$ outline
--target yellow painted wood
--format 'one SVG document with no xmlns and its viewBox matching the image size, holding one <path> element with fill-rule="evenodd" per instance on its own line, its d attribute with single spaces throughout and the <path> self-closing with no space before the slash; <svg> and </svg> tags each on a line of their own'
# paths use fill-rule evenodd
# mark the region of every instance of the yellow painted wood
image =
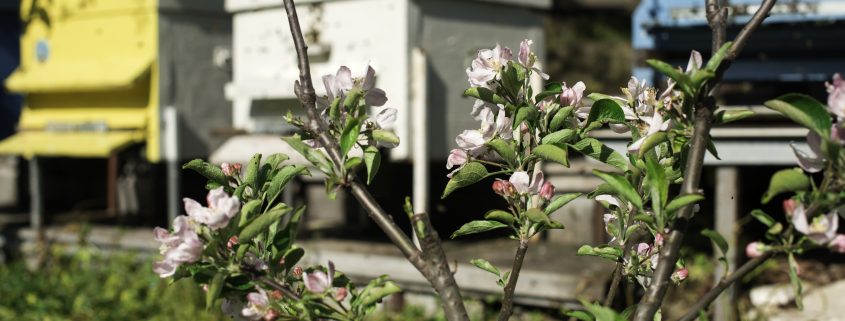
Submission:
<svg viewBox="0 0 845 321">
<path fill-rule="evenodd" d="M 96 132 L 57 132 L 35 131 L 22 131 L 0 143 L 0 154 L 14 154 L 29 158 L 36 156 L 43 157 L 52 157 L 57 156 L 91 158 L 108 157 L 110 153 L 137 142 L 143 141 L 144 135 L 142 131 L 118 131 Z"/>
<path fill-rule="evenodd" d="M 23 139 L 30 144 L 48 144 L 43 147 L 33 146 L 26 149 L 7 147 L 6 152 L 17 150 L 34 154 L 42 152 L 52 156 L 104 157 L 109 153 L 102 153 L 118 138 L 126 135 L 122 130 L 130 130 L 134 133 L 130 142 L 147 141 L 147 159 L 153 162 L 160 161 L 159 95 L 158 48 L 158 0 L 54 0 L 50 1 L 22 0 L 21 15 L 24 25 L 24 32 L 21 38 L 21 66 L 5 81 L 6 89 L 26 95 L 25 101 L 19 124 L 24 136 L 15 136 L 10 143 L 0 141 L 0 146 L 18 146 Z M 66 148 L 59 148 L 35 135 L 36 130 L 50 138 L 49 128 L 89 129 L 98 125 L 116 133 L 92 148 L 80 147 L 81 151 L 74 151 L 73 143 Z M 90 139 L 94 133 L 62 133 Z M 47 55 L 38 55 L 38 46 L 49 49 Z"/>
</svg>

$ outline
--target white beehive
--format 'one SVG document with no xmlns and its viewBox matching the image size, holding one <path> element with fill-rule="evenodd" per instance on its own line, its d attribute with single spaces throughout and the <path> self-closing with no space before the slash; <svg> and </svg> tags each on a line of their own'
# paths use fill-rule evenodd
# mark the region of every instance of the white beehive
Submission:
<svg viewBox="0 0 845 321">
<path fill-rule="evenodd" d="M 478 49 L 492 47 L 498 42 L 516 49 L 521 39 L 533 38 L 536 52 L 543 53 L 542 15 L 527 7 L 546 8 L 552 2 L 547 0 L 518 1 L 370 0 L 341 0 L 337 1 L 296 1 L 300 22 L 308 44 L 313 81 L 318 94 L 323 94 L 322 75 L 335 73 L 340 65 L 347 65 L 355 75 L 362 75 L 368 63 L 376 70 L 378 87 L 385 90 L 389 99 L 386 106 L 399 109 L 398 120 L 394 129 L 402 143 L 390 153 L 392 160 L 407 161 L 412 159 L 412 113 L 410 109 L 414 102 L 426 109 L 428 119 L 430 156 L 443 158 L 454 143 L 454 137 L 463 129 L 477 126 L 469 115 L 472 101 L 460 95 L 467 86 L 464 70 Z M 281 117 L 289 109 L 296 111 L 299 107 L 293 88 L 298 72 L 295 53 L 282 0 L 227 0 L 225 9 L 234 15 L 232 57 L 234 78 L 226 87 L 226 95 L 233 103 L 233 125 L 237 130 L 249 133 L 249 137 L 236 137 L 213 155 L 211 161 L 231 161 L 247 159 L 253 152 L 269 152 L 283 145 L 277 135 L 289 131 Z M 412 53 L 415 49 L 425 53 L 423 72 L 414 73 Z M 421 77 L 418 88 L 413 85 L 417 77 Z"/>
</svg>

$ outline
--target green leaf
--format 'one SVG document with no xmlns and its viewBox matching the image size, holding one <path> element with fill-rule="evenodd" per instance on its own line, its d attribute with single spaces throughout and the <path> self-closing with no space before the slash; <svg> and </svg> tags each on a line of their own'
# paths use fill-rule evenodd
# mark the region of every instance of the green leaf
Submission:
<svg viewBox="0 0 845 321">
<path fill-rule="evenodd" d="M 502 210 L 495 209 L 487 212 L 483 217 L 487 220 L 492 220 L 500 222 L 506 224 L 510 225 L 514 222 L 515 218 L 513 214 Z"/>
<path fill-rule="evenodd" d="M 487 142 L 487 146 L 491 147 L 498 154 L 510 165 L 513 166 L 517 165 L 517 156 L 515 151 L 511 145 L 507 142 L 499 138 L 496 138 Z"/>
<path fill-rule="evenodd" d="M 344 162 L 344 167 L 347 171 L 351 171 L 362 163 L 362 158 L 360 157 L 352 157 L 348 159 L 347 159 L 345 163 Z"/>
<path fill-rule="evenodd" d="M 269 156 L 265 159 L 265 163 L 270 165 L 272 169 L 278 168 L 283 162 L 288 160 L 289 156 L 285 154 L 281 153 L 276 153 Z"/>
<path fill-rule="evenodd" d="M 798 265 L 792 253 L 788 255 L 789 268 L 789 272 L 790 282 L 792 286 L 794 291 L 796 304 L 799 310 L 803 310 L 803 288 L 802 283 L 798 275 Z"/>
<path fill-rule="evenodd" d="M 558 110 L 555 114 L 551 121 L 549 126 L 549 130 L 559 130 L 565 124 L 565 120 L 571 115 L 574 109 L 574 106 L 566 106 L 568 107 L 563 107 Z"/>
<path fill-rule="evenodd" d="M 546 214 L 550 215 L 573 200 L 577 198 L 583 194 L 580 193 L 568 193 L 562 194 L 557 196 L 546 206 L 545 211 Z"/>
<path fill-rule="evenodd" d="M 303 248 L 295 247 L 287 250 L 283 256 L 284 260 L 284 267 L 285 271 L 291 271 L 295 266 L 304 256 L 305 252 Z"/>
<path fill-rule="evenodd" d="M 693 204 L 701 201 L 705 199 L 705 197 L 699 194 L 687 194 L 683 195 L 679 195 L 667 204 L 666 209 L 666 213 L 672 213 L 676 211 L 685 206 Z"/>
<path fill-rule="evenodd" d="M 733 42 L 725 42 L 720 48 L 710 59 L 704 68 L 712 72 L 716 72 L 727 54 L 732 46 Z"/>
<path fill-rule="evenodd" d="M 498 221 L 480 220 L 475 220 L 465 224 L 451 235 L 452 240 L 453 239 L 459 236 L 475 234 L 497 229 L 509 226 Z"/>
<path fill-rule="evenodd" d="M 261 208 L 262 203 L 263 205 L 263 200 L 259 199 L 255 199 L 248 202 L 241 207 L 240 217 L 238 227 L 240 228 L 246 225 L 258 212 Z"/>
<path fill-rule="evenodd" d="M 553 96 L 562 93 L 562 84 L 558 82 L 554 82 L 546 85 L 543 91 L 535 95 L 534 100 L 538 102 L 542 101 L 544 98 Z"/>
<path fill-rule="evenodd" d="M 759 221 L 768 227 L 771 227 L 777 223 L 777 221 L 773 219 L 773 218 L 763 211 L 759 209 L 753 209 L 750 214 Z"/>
<path fill-rule="evenodd" d="M 547 214 L 541 210 L 537 208 L 531 208 L 531 209 L 526 210 L 525 215 L 530 221 L 534 223 L 538 223 L 549 224 L 550 222 Z"/>
<path fill-rule="evenodd" d="M 541 139 L 542 144 L 549 144 L 560 145 L 568 143 L 570 139 L 576 135 L 576 131 L 571 129 L 563 129 L 558 131 L 551 133 Z"/>
<path fill-rule="evenodd" d="M 481 100 L 487 102 L 495 104 L 505 104 L 508 102 L 503 98 L 495 94 L 494 92 L 489 89 L 481 87 L 471 87 L 464 92 L 465 96 L 473 97 Z"/>
<path fill-rule="evenodd" d="M 342 133 L 340 141 L 341 155 L 345 157 L 358 141 L 358 137 L 360 133 L 360 119 L 356 118 L 351 118 L 347 123 Z"/>
<path fill-rule="evenodd" d="M 373 130 L 372 133 L 375 140 L 379 142 L 397 145 L 400 143 L 400 139 L 393 132 L 386 130 Z"/>
<path fill-rule="evenodd" d="M 610 99 L 616 102 L 621 105 L 627 103 L 624 99 L 620 99 L 620 98 L 600 93 L 591 93 L 587 95 L 588 96 L 586 97 L 595 102 L 604 99 Z"/>
<path fill-rule="evenodd" d="M 585 321 L 594 321 L 595 319 L 591 314 L 584 311 L 574 310 L 570 311 L 568 311 L 564 313 L 565 315 L 578 320 Z"/>
<path fill-rule="evenodd" d="M 618 102 L 612 99 L 600 99 L 593 104 L 590 110 L 586 123 L 590 124 L 594 122 L 605 123 L 609 122 L 612 123 L 621 123 L 625 122 L 625 116 L 623 111 Z"/>
<path fill-rule="evenodd" d="M 276 222 L 285 214 L 289 212 L 291 208 L 283 204 L 278 208 L 274 209 L 262 214 L 250 222 L 238 235 L 239 242 L 248 242 L 250 241 L 260 234 L 266 231 L 272 224 Z"/>
<path fill-rule="evenodd" d="M 401 288 L 399 288 L 394 282 L 388 281 L 382 286 L 378 286 L 371 288 L 362 296 L 361 305 L 366 306 L 372 305 L 378 302 L 385 297 L 392 294 L 396 293 L 401 292 Z"/>
<path fill-rule="evenodd" d="M 298 136 L 293 136 L 291 137 L 282 137 L 281 139 L 287 143 L 292 148 L 304 157 L 312 164 L 325 173 L 332 173 L 333 171 L 331 163 L 325 155 L 321 151 L 314 149 L 309 146 L 304 144 Z"/>
<path fill-rule="evenodd" d="M 452 177 L 447 184 L 441 197 L 443 199 L 456 190 L 473 184 L 483 179 L 488 173 L 486 167 L 480 163 L 476 162 L 469 162 L 456 173 Z"/>
<path fill-rule="evenodd" d="M 769 108 L 778 111 L 788 118 L 799 124 L 812 130 L 822 137 L 829 137 L 832 124 L 831 118 L 824 105 L 812 97 L 802 94 L 791 93 L 782 96 L 776 99 L 765 102 L 764 105 Z"/>
<path fill-rule="evenodd" d="M 772 177 L 768 189 L 764 194 L 761 201 L 764 204 L 768 203 L 771 199 L 779 194 L 786 192 L 804 191 L 810 189 L 811 185 L 810 178 L 803 173 L 799 168 L 779 170 Z"/>
<path fill-rule="evenodd" d="M 363 95 L 363 91 L 361 89 L 353 87 L 352 89 L 347 92 L 346 97 L 344 101 L 344 106 L 350 113 L 353 117 L 358 115 L 354 112 L 359 104 L 360 99 Z"/>
<path fill-rule="evenodd" d="M 532 152 L 533 155 L 535 155 L 544 160 L 556 162 L 562 165 L 567 167 L 569 166 L 568 153 L 567 149 L 559 147 L 555 145 L 544 144 L 536 147 Z"/>
<path fill-rule="evenodd" d="M 741 120 L 755 115 L 755 113 L 748 109 L 733 109 L 729 110 L 721 109 L 714 114 L 714 124 L 725 124 Z"/>
<path fill-rule="evenodd" d="M 705 229 L 701 231 L 701 235 L 708 237 L 721 251 L 722 255 L 726 255 L 729 249 L 729 246 L 727 242 L 721 234 L 714 230 L 709 229 Z"/>
<path fill-rule="evenodd" d="M 530 121 L 537 118 L 538 110 L 535 106 L 523 106 L 517 110 L 512 127 L 515 129 L 524 121 Z"/>
<path fill-rule="evenodd" d="M 186 163 L 181 167 L 184 169 L 188 169 L 192 170 L 209 179 L 223 186 L 228 186 L 228 179 L 220 167 L 212 165 L 200 159 L 195 159 Z"/>
<path fill-rule="evenodd" d="M 628 162 L 625 157 L 602 143 L 596 139 L 587 137 L 574 144 L 569 144 L 569 146 L 587 156 L 600 161 L 624 171 L 628 169 Z"/>
<path fill-rule="evenodd" d="M 692 81 L 689 76 L 678 69 L 662 61 L 657 60 L 653 59 L 648 59 L 646 63 L 668 77 L 672 79 L 676 82 L 678 86 L 687 96 L 692 97 L 695 93 L 692 89 Z"/>
<path fill-rule="evenodd" d="M 599 304 L 593 304 L 587 301 L 583 300 L 581 302 L 585 309 L 591 314 L 595 317 L 595 321 L 626 321 L 616 311 L 611 308 L 603 306 Z M 655 318 L 656 321 L 660 319 Z"/>
<path fill-rule="evenodd" d="M 268 204 L 273 204 L 273 203 L 281 193 L 288 183 L 295 177 L 304 171 L 308 171 L 306 167 L 301 165 L 293 165 L 289 166 L 285 166 L 279 170 L 279 171 L 271 180 L 266 192 L 265 197 L 269 201 Z"/>
<path fill-rule="evenodd" d="M 377 173 L 379 169 L 381 160 L 380 153 L 378 148 L 374 146 L 368 146 L 364 151 L 364 160 L 367 170 L 367 184 L 370 184 Z"/>
<path fill-rule="evenodd" d="M 482 259 L 474 259 L 470 261 L 471 264 L 481 269 L 491 273 L 499 277 L 501 276 L 500 272 L 496 267 L 486 260 Z"/>
<path fill-rule="evenodd" d="M 593 170 L 594 174 L 606 182 L 618 196 L 634 204 L 638 209 L 642 209 L 643 203 L 642 199 L 636 190 L 624 176 L 617 174 L 604 172 L 597 170 Z"/>
<path fill-rule="evenodd" d="M 219 296 L 221 292 L 227 275 L 222 271 L 218 271 L 214 276 L 208 285 L 208 288 L 206 294 L 206 310 L 209 310 L 214 304 L 214 303 Z"/>
<path fill-rule="evenodd" d="M 244 184 L 251 185 L 256 191 L 260 188 L 257 186 L 255 186 L 257 179 L 259 171 L 259 167 L 262 155 L 258 153 L 253 155 L 248 164 L 245 173 L 244 180 Z"/>
<path fill-rule="evenodd" d="M 638 157 L 641 158 L 649 151 L 653 149 L 658 145 L 669 140 L 669 135 L 665 132 L 658 132 L 653 134 L 646 137 L 643 142 L 638 152 Z"/>
<path fill-rule="evenodd" d="M 588 245 L 583 245 L 577 250 L 577 255 L 582 256 L 595 256 L 604 258 L 615 261 L 619 260 L 622 254 L 622 250 L 618 248 L 606 245 L 602 245 L 597 247 L 593 247 Z"/>
<path fill-rule="evenodd" d="M 663 167 L 659 165 L 653 153 L 646 156 L 646 166 L 648 170 L 646 172 L 646 177 L 650 191 L 652 207 L 659 222 L 664 222 L 664 210 L 668 197 L 669 182 L 666 178 L 665 172 Z"/>
</svg>

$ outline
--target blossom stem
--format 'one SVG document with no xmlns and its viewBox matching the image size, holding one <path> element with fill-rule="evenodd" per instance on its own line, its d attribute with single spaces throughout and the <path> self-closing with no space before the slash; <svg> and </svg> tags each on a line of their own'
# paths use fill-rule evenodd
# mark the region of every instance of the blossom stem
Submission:
<svg viewBox="0 0 845 321">
<path fill-rule="evenodd" d="M 688 205 L 681 210 L 661 250 L 653 279 L 640 302 L 634 318 L 635 321 L 651 321 L 662 303 L 670 282 L 670 277 L 674 270 L 675 264 L 679 256 L 679 250 L 688 224 L 693 214 L 693 205 Z M 709 138 L 710 127 L 715 107 L 715 100 L 714 96 L 709 96 L 695 105 L 694 133 L 691 141 L 692 145 L 687 159 L 682 190 L 684 194 L 697 192 L 705 153 Z M 742 49 L 752 33 L 756 30 L 768 15 L 777 0 L 763 0 L 762 4 L 743 28 L 735 39 L 734 43 L 717 73 L 710 88 L 717 88 L 724 73 Z M 727 16 L 720 0 L 707 0 L 707 15 L 714 37 L 712 47 L 713 52 L 717 51 L 721 46 L 725 36 L 727 24 Z"/>
<path fill-rule="evenodd" d="M 767 260 L 775 255 L 777 251 L 767 251 L 761 255 L 747 262 L 740 267 L 731 275 L 723 279 L 696 302 L 678 321 L 691 321 L 696 319 L 699 315 L 699 311 L 706 309 L 718 296 L 730 286 L 737 281 L 755 269 Z"/>
<path fill-rule="evenodd" d="M 504 294 L 501 309 L 498 318 L 499 321 L 508 321 L 513 312 L 513 300 L 515 289 L 522 266 L 528 247 L 527 239 L 521 236 L 519 245 L 515 254 L 513 265 L 508 281 L 504 289 Z"/>
</svg>

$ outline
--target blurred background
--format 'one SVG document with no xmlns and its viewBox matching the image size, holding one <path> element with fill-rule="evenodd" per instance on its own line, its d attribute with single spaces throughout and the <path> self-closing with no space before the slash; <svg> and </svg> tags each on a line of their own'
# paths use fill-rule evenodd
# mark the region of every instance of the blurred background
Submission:
<svg viewBox="0 0 845 321">
<path fill-rule="evenodd" d="M 194 158 L 244 163 L 255 153 L 296 153 L 278 138 L 294 132 L 281 115 L 301 112 L 292 88 L 299 71 L 281 0 L 3 0 L 0 4 L 0 236 L 0 319 L 35 320 L 148 320 L 221 319 L 218 309 L 206 314 L 198 287 L 182 280 L 169 287 L 152 273 L 150 263 L 157 251 L 151 230 L 182 214 L 181 197 L 203 199 L 205 182 L 198 174 L 181 171 L 181 164 Z M 418 211 L 428 211 L 442 237 L 487 211 L 477 204 L 502 205 L 484 182 L 439 199 L 446 179 L 445 159 L 460 131 L 478 126 L 469 114 L 473 101 L 461 95 L 467 86 L 465 69 L 478 50 L 499 44 L 516 49 L 523 38 L 533 39 L 543 69 L 555 81 L 586 82 L 587 91 L 618 95 L 632 75 L 663 88 L 666 82 L 645 66 L 645 59 L 658 58 L 683 67 L 693 49 L 710 54 L 710 34 L 701 0 L 297 0 L 316 83 L 343 64 L 362 75 L 368 63 L 377 70 L 377 86 L 388 92 L 388 106 L 400 109 L 395 131 L 403 143 L 390 153 L 371 189 L 389 213 L 402 213 L 402 199 L 412 195 Z M 708 154 L 703 182 L 707 198 L 691 228 L 715 228 L 731 242 L 730 262 L 742 264 L 745 244 L 765 233 L 746 214 L 758 206 L 769 176 L 780 168 L 796 166 L 789 142 L 803 142 L 806 131 L 764 109 L 762 102 L 788 92 L 803 92 L 825 102 L 824 80 L 845 69 L 845 0 L 838 0 L 781 1 L 725 77 L 719 104 L 727 108 L 750 108 L 758 116 L 712 130 L 721 161 Z M 301 241 L 310 263 L 330 258 L 356 281 L 388 273 L 407 291 L 388 300 L 376 319 L 405 320 L 437 318 L 436 302 L 426 294 L 427 285 L 351 198 L 340 192 L 336 201 L 327 202 L 321 177 L 303 178 L 285 191 L 286 202 L 309 205 Z M 531 246 L 517 293 L 522 320 L 557 320 L 581 298 L 602 298 L 612 267 L 598 259 L 574 256 L 578 245 L 607 242 L 599 205 L 583 197 L 553 215 L 568 228 L 547 232 Z M 845 314 L 845 307 L 832 305 L 845 277 L 842 257 L 811 255 L 799 264 L 811 288 L 803 314 L 793 309 L 784 262 L 773 261 L 726 295 L 718 305 L 715 319 L 822 319 Z M 494 316 L 499 288 L 483 273 L 468 265 L 470 258 L 483 257 L 498 265 L 509 265 L 514 244 L 489 236 L 447 242 L 447 252 L 458 264 L 457 280 L 472 299 L 473 318 L 481 320 Z M 683 253 L 692 276 L 670 298 L 664 316 L 671 318 L 710 287 L 717 266 L 708 240 L 693 233 L 686 241 Z M 600 182 L 589 173 L 601 164 L 574 158 L 569 168 L 548 166 L 544 170 L 560 192 L 590 192 Z M 731 0 L 730 38 L 759 4 L 754 0 Z M 608 131 L 597 131 L 595 136 L 624 151 L 626 140 Z M 620 307 L 635 302 L 640 290 L 632 286 L 617 302 Z M 780 214 L 779 199 L 763 209 Z M 407 229 L 406 216 L 395 215 L 396 222 Z"/>
</svg>

